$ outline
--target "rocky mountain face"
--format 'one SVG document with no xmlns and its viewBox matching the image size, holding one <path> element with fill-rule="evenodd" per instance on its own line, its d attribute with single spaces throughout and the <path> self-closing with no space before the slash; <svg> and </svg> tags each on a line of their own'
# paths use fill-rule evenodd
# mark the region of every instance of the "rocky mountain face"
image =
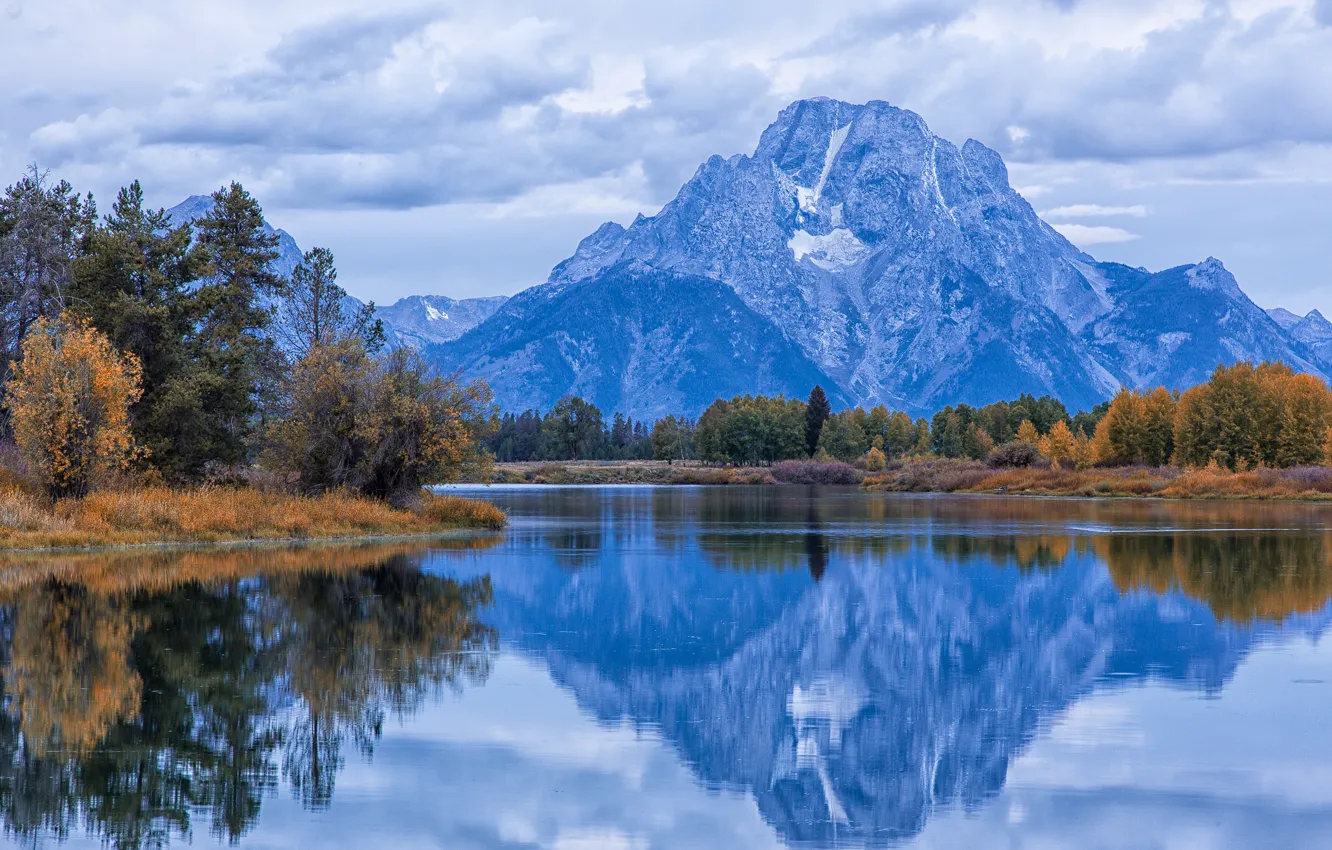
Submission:
<svg viewBox="0 0 1332 850">
<path fill-rule="evenodd" d="M 443 295 L 426 295 L 405 297 L 391 305 L 377 307 L 376 315 L 391 327 L 400 341 L 417 347 L 429 344 L 446 342 L 456 339 L 491 316 L 508 300 L 507 296 L 497 296 L 456 300 Z"/>
<path fill-rule="evenodd" d="M 933 134 L 919 115 L 876 101 L 861 105 L 820 98 L 794 103 L 763 133 L 754 154 L 710 158 L 656 216 L 638 218 L 628 227 L 605 223 L 553 271 L 548 281 L 510 302 L 475 331 L 429 352 L 445 366 L 479 376 L 507 375 L 496 396 L 506 406 L 548 405 L 561 393 L 597 388 L 593 400 L 607 410 L 631 400 L 640 412 L 664 410 L 685 396 L 666 397 L 656 373 L 672 375 L 699 345 L 717 348 L 741 329 L 710 317 L 703 324 L 637 326 L 643 338 L 679 333 L 672 346 L 657 345 L 655 367 L 629 356 L 616 363 L 589 356 L 619 317 L 599 303 L 571 312 L 569 292 L 601 293 L 616 287 L 661 285 L 651 270 L 716 281 L 732 291 L 747 311 L 735 316 L 757 316 L 801 351 L 849 402 L 892 406 L 922 415 L 956 401 L 981 404 L 1026 392 L 1055 394 L 1073 408 L 1090 407 L 1122 386 L 1185 386 L 1210 373 L 1219 362 L 1276 358 L 1322 376 L 1313 350 L 1249 300 L 1218 260 L 1156 273 L 1096 261 L 1053 230 L 1011 186 L 1001 156 L 973 139 L 959 147 Z M 736 364 L 753 376 L 778 376 L 778 363 L 759 359 Z M 530 323 L 522 349 L 510 345 L 520 322 Z M 545 319 L 557 305 L 572 322 L 555 325 Z M 684 411 L 692 414 L 725 390 L 719 387 Z M 618 272 L 628 262 L 645 270 L 629 279 Z M 793 376 L 784 385 L 798 395 L 809 389 Z M 645 292 L 624 299 L 640 304 Z"/>
<path fill-rule="evenodd" d="M 731 288 L 711 277 L 655 268 L 640 261 L 629 261 L 560 287 L 529 290 L 508 301 L 494 316 L 457 342 L 427 348 L 428 355 L 447 364 L 467 360 L 469 377 L 485 378 L 505 408 L 550 408 L 563 395 L 574 393 L 595 401 L 605 412 L 618 411 L 648 421 L 682 411 L 700 411 L 716 398 L 748 393 L 804 395 L 817 383 L 830 387 L 834 403 L 846 404 L 834 381 L 777 327 L 752 310 Z"/>
<path fill-rule="evenodd" d="M 1267 311 L 1284 328 L 1291 339 L 1307 347 L 1317 363 L 1327 371 L 1332 372 L 1332 324 L 1316 309 L 1301 317 L 1281 308 Z"/>
</svg>

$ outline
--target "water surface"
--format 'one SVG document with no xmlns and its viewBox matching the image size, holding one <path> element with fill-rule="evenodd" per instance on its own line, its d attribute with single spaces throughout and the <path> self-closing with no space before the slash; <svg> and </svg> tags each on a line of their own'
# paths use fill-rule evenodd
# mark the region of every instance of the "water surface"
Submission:
<svg viewBox="0 0 1332 850">
<path fill-rule="evenodd" d="M 514 519 L 506 534 L 425 544 L 0 559 L 0 816 L 8 844 L 119 846 L 594 848 L 910 847 L 1309 848 L 1332 846 L 1332 656 L 1323 640 L 1332 588 L 1330 509 L 1311 505 L 1081 501 L 872 495 L 832 488 L 517 488 L 486 490 Z"/>
</svg>

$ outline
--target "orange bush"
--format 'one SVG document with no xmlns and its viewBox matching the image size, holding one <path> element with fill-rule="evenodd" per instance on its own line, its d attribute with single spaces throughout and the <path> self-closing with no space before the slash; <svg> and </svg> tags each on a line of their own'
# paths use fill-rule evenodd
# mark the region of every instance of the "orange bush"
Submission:
<svg viewBox="0 0 1332 850">
<path fill-rule="evenodd" d="M 136 452 L 127 414 L 130 406 L 140 398 L 141 369 L 137 357 L 117 353 L 107 338 L 84 320 L 63 316 L 58 321 L 38 320 L 23 340 L 22 357 L 6 390 L 15 442 L 52 497 L 83 496 L 97 477 L 128 467 Z"/>
</svg>

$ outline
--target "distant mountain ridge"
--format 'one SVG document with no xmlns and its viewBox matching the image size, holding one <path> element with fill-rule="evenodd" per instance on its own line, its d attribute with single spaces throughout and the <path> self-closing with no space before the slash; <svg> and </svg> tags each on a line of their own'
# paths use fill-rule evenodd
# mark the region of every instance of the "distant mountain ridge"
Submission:
<svg viewBox="0 0 1332 850">
<path fill-rule="evenodd" d="M 598 405 L 644 417 L 664 415 L 683 399 L 694 414 L 723 391 L 689 397 L 643 380 L 641 361 L 632 372 L 588 355 L 605 349 L 619 316 L 605 309 L 570 310 L 569 291 L 591 281 L 586 293 L 630 285 L 664 292 L 672 275 L 712 279 L 731 289 L 745 307 L 800 350 L 850 403 L 887 405 L 922 415 L 954 402 L 981 404 L 1027 392 L 1055 394 L 1072 408 L 1088 408 L 1123 387 L 1186 386 L 1204 378 L 1221 362 L 1273 359 L 1326 378 L 1327 360 L 1251 301 L 1218 259 L 1155 273 L 1095 260 L 1052 229 L 1010 185 L 1002 157 L 974 139 L 960 147 L 932 134 L 920 116 L 877 100 L 862 105 L 819 98 L 794 103 L 763 133 L 753 156 L 711 157 L 657 215 L 599 227 L 542 284 L 523 293 L 455 342 L 425 348 L 442 367 L 482 378 L 503 375 L 496 397 L 505 407 L 550 406 L 560 395 L 584 389 Z M 692 346 L 712 347 L 740 329 L 700 315 L 674 317 L 675 346 L 661 346 L 657 372 L 674 375 L 693 355 Z M 753 376 L 780 377 L 774 363 L 758 358 L 739 366 Z M 775 383 L 797 396 L 809 391 L 808 380 L 794 375 Z M 667 324 L 637 325 L 633 333 L 646 338 L 665 333 Z M 556 308 L 569 318 L 564 324 L 546 321 Z M 628 262 L 639 271 L 628 279 L 618 272 Z"/>
<path fill-rule="evenodd" d="M 1218 259 L 1156 272 L 1096 260 L 1059 234 L 1012 188 L 1001 156 L 974 139 L 959 147 L 931 133 L 921 116 L 877 100 L 861 105 L 817 97 L 789 105 L 762 135 L 753 154 L 709 158 L 661 211 L 623 226 L 608 221 L 591 234 L 542 283 L 515 296 L 456 300 L 439 295 L 409 297 L 378 309 L 394 343 L 419 347 L 441 370 L 487 379 L 504 409 L 551 408 L 561 396 L 577 392 L 608 411 L 648 420 L 671 413 L 699 414 L 713 399 L 747 391 L 804 396 L 818 382 L 837 405 L 880 403 L 921 416 L 959 401 L 978 405 L 1027 393 L 1056 395 L 1072 409 L 1089 408 L 1124 386 L 1183 388 L 1206 379 L 1218 363 L 1275 359 L 1325 379 L 1332 370 L 1332 325 L 1317 310 L 1304 317 L 1256 306 Z M 278 270 L 288 274 L 301 255 L 288 233 L 280 236 Z M 170 212 L 189 219 L 205 213 L 210 199 L 196 195 Z"/>
<path fill-rule="evenodd" d="M 440 295 L 406 296 L 391 305 L 376 305 L 376 316 L 382 320 L 390 343 L 415 347 L 454 340 L 490 316 L 507 300 L 507 295 L 465 299 L 455 299 Z M 280 238 L 277 247 L 279 255 L 272 265 L 273 271 L 287 278 L 302 260 L 303 252 L 290 234 L 265 222 L 265 227 Z M 174 223 L 192 222 L 208 214 L 213 206 L 212 197 L 205 195 L 194 195 L 166 211 Z M 357 308 L 365 302 L 348 295 L 347 303 Z"/>
</svg>

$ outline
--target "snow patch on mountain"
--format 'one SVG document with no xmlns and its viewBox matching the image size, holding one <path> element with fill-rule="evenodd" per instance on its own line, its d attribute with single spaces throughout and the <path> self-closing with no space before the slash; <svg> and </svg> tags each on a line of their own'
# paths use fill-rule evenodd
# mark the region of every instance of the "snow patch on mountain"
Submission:
<svg viewBox="0 0 1332 850">
<path fill-rule="evenodd" d="M 797 261 L 807 257 L 814 265 L 829 271 L 839 271 L 855 265 L 867 256 L 872 249 L 859 240 L 848 228 L 837 228 L 825 235 L 814 235 L 804 230 L 796 230 L 787 244 Z"/>
</svg>

